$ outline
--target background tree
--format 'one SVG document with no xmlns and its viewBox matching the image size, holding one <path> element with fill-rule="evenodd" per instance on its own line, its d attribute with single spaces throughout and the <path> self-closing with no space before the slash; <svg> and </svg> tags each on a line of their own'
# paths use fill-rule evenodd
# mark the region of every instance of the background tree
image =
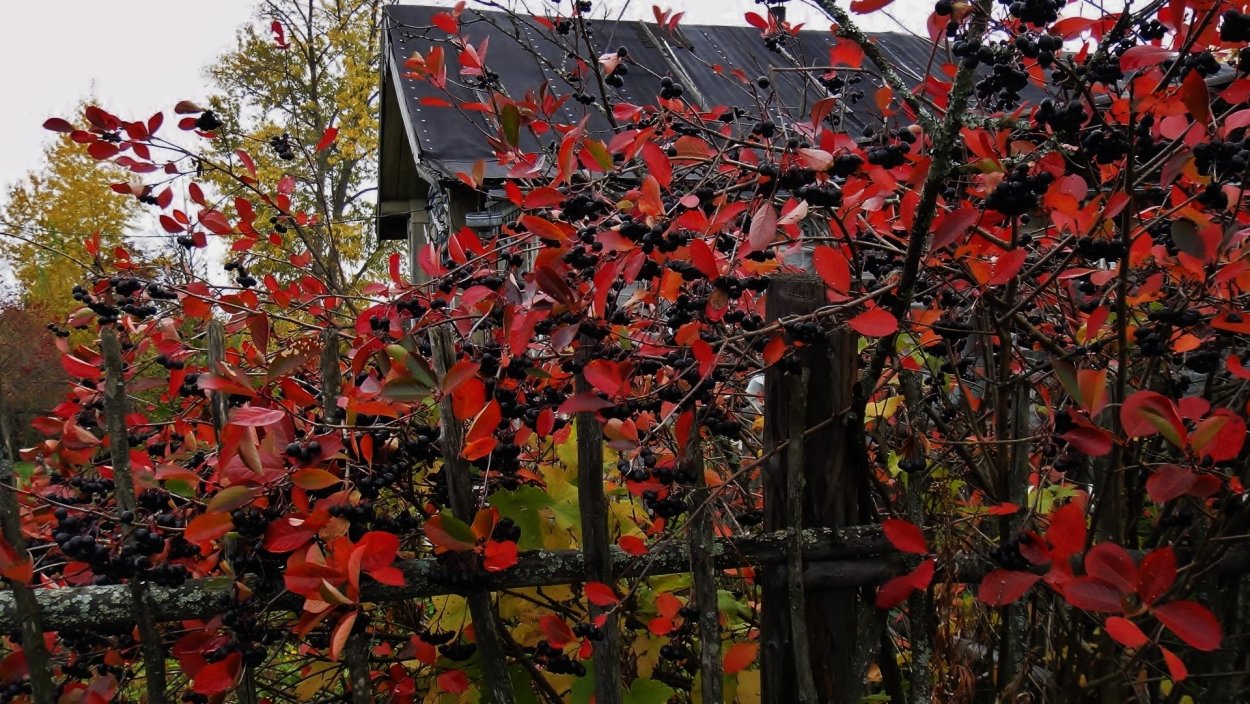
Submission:
<svg viewBox="0 0 1250 704">
<path fill-rule="evenodd" d="M 215 92 L 207 103 L 225 124 L 210 153 L 214 160 L 240 168 L 235 151 L 248 150 L 264 182 L 275 182 L 285 174 L 297 182 L 293 199 L 297 207 L 317 221 L 297 230 L 281 223 L 260 222 L 277 238 L 300 245 L 313 254 L 312 268 L 334 291 L 352 291 L 367 273 L 377 273 L 386 254 L 372 243 L 374 204 L 371 195 L 377 168 L 378 90 L 381 0 L 348 0 L 341 2 L 270 0 L 257 4 L 256 21 L 238 30 L 236 47 L 220 57 L 206 70 Z M 298 270 L 264 237 L 250 246 L 245 257 L 260 272 Z M 212 171 L 207 178 L 233 196 L 239 184 Z"/>
<path fill-rule="evenodd" d="M 53 312 L 29 303 L 22 303 L 11 299 L 0 304 L 0 411 L 6 414 L 5 425 L 16 448 L 33 445 L 41 436 L 31 425 L 35 418 L 47 415 L 64 398 L 63 387 L 67 377 L 60 364 L 56 335 L 65 333 L 58 329 L 49 329 L 48 322 L 56 317 Z"/>
<path fill-rule="evenodd" d="M 16 295 L 22 302 L 54 314 L 64 314 L 78 306 L 70 297 L 71 287 L 84 279 L 83 267 L 74 261 L 90 264 L 82 246 L 98 232 L 101 247 L 109 249 L 124 244 L 128 228 L 134 223 L 141 206 L 133 195 L 117 193 L 109 187 L 115 183 L 126 183 L 129 177 L 124 169 L 111 165 L 103 168 L 66 135 L 59 135 L 44 149 L 44 164 L 11 187 L 0 210 L 0 228 L 10 234 L 0 236 L 0 253 L 15 279 Z"/>
</svg>

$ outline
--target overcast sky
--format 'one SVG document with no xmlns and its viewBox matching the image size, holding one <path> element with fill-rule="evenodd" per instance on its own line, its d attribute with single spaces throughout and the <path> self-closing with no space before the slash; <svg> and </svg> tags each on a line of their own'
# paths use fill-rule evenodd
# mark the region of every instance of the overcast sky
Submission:
<svg viewBox="0 0 1250 704">
<path fill-rule="evenodd" d="M 93 94 L 100 105 L 126 119 L 144 118 L 159 110 L 169 111 L 178 100 L 202 98 L 207 90 L 202 70 L 217 56 L 231 47 L 236 28 L 247 21 L 259 0 L 126 0 L 120 3 L 102 3 L 97 0 L 0 0 L 0 72 L 6 107 L 0 111 L 0 186 L 6 187 L 39 164 L 41 148 L 49 136 L 40 126 L 48 116 L 67 114 L 83 96 Z M 761 10 L 752 0 L 655 0 L 660 6 L 686 12 L 685 23 L 742 24 L 745 12 Z M 887 10 L 922 31 L 932 0 L 895 0 Z M 828 26 L 818 13 L 797 1 L 790 3 L 791 18 L 814 28 Z M 626 7 L 627 16 L 650 17 L 653 0 L 632 0 Z M 865 28 L 880 31 L 899 28 L 890 18 L 879 16 L 864 24 Z M 550 0 L 527 0 L 529 8 L 548 8 Z M 400 3 L 452 5 L 448 0 Z M 621 0 L 609 0 L 605 5 L 616 8 L 627 4 Z M 596 15 L 605 1 L 597 0 Z"/>
</svg>

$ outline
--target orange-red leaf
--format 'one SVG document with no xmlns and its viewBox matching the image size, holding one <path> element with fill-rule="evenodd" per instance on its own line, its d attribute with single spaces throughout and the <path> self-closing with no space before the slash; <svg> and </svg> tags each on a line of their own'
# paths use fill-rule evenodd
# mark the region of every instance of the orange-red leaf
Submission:
<svg viewBox="0 0 1250 704">
<path fill-rule="evenodd" d="M 759 642 L 743 641 L 735 644 L 726 651 L 724 658 L 723 669 L 725 674 L 736 674 L 753 664 L 759 652 Z"/>
<path fill-rule="evenodd" d="M 898 320 L 886 310 L 879 308 L 874 308 L 863 312 L 848 321 L 848 325 L 854 330 L 867 337 L 884 337 L 892 334 L 898 330 Z"/>
<path fill-rule="evenodd" d="M 587 582 L 584 587 L 584 591 L 587 598 L 591 604 L 602 607 L 607 607 L 617 605 L 620 600 L 611 586 L 600 582 Z"/>
</svg>

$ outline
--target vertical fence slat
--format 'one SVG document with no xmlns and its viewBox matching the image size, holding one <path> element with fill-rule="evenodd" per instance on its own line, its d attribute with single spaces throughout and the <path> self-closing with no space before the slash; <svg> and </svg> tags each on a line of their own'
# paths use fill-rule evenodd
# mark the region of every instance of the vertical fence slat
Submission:
<svg viewBox="0 0 1250 704">
<path fill-rule="evenodd" d="M 723 671 L 715 563 L 713 552 L 713 496 L 706 482 L 698 422 L 692 424 L 685 463 L 695 477 L 692 490 L 691 515 L 687 533 L 694 594 L 700 638 L 701 704 L 721 704 L 723 700 Z"/>
<path fill-rule="evenodd" d="M 603 464 L 604 460 L 602 430 L 593 413 L 583 412 L 575 415 L 578 464 L 578 496 L 583 549 L 587 581 L 610 583 L 614 581 L 608 531 L 608 506 L 604 488 Z M 608 616 L 603 626 L 604 638 L 594 644 L 593 656 L 595 700 L 600 704 L 621 704 L 623 686 L 620 667 L 620 637 L 618 625 L 619 612 L 591 604 L 589 612 L 592 621 L 607 612 Z M 590 346 L 594 342 L 583 337 L 584 350 L 579 355 L 579 360 L 584 364 L 590 360 Z M 580 373 L 574 383 L 577 392 L 588 392 L 591 386 Z"/>
<path fill-rule="evenodd" d="M 466 595 L 483 668 L 487 698 L 495 704 L 509 704 L 513 701 L 496 613 L 489 590 L 474 590 Z M 474 505 L 469 468 L 461 456 L 464 430 L 456 419 L 450 394 L 444 394 L 440 400 L 440 422 L 442 438 L 443 471 L 447 473 L 447 481 L 453 512 L 459 519 L 469 522 L 473 521 Z M 430 330 L 434 369 L 440 384 L 455 361 L 455 347 L 450 331 L 443 326 Z"/>
<path fill-rule="evenodd" d="M 338 331 L 331 326 L 321 333 L 322 353 L 319 361 L 321 410 L 324 422 L 328 424 L 335 423 L 338 417 L 337 401 L 341 382 L 339 339 Z M 350 688 L 350 700 L 352 704 L 373 704 L 372 678 L 369 660 L 370 641 L 366 632 L 358 631 L 350 634 L 344 646 L 344 653 Z"/>
<path fill-rule="evenodd" d="M 850 439 L 863 434 L 863 419 L 850 413 L 856 376 L 856 337 L 849 332 L 832 331 L 827 341 L 794 350 L 802 371 L 808 374 L 806 404 L 798 410 L 792 387 L 793 379 L 776 366 L 766 370 L 763 449 L 768 458 L 763 466 L 764 528 L 769 531 L 792 530 L 794 520 L 802 520 L 801 527 L 846 527 L 859 522 L 859 497 L 865 480 Z M 792 638 L 796 619 L 799 632 L 807 630 L 808 653 L 818 655 L 809 667 L 818 700 L 842 704 L 858 700 L 860 673 L 851 672 L 859 645 L 857 634 L 858 593 L 854 588 L 808 588 L 804 595 L 806 610 L 801 618 L 792 618 L 789 575 L 793 566 L 775 565 L 760 570 L 763 601 L 761 624 L 763 701 L 798 701 L 801 674 L 797 673 Z M 823 281 L 810 275 L 774 276 L 766 296 L 766 316 L 769 322 L 807 315 L 826 303 Z M 802 473 L 806 490 L 802 492 L 800 510 L 794 511 L 788 476 L 788 443 L 802 440 Z M 819 424 L 822 430 L 808 433 Z"/>
<path fill-rule="evenodd" d="M 210 371 L 217 374 L 219 365 L 225 360 L 225 334 L 224 325 L 218 320 L 211 320 L 207 329 L 207 356 Z M 221 441 L 227 418 L 227 398 L 225 393 L 217 390 L 209 391 L 208 401 L 219 454 L 221 450 Z M 235 691 L 240 704 L 257 704 L 258 698 L 254 668 L 245 662 L 239 684 Z"/>
<path fill-rule="evenodd" d="M 34 702 L 52 702 L 56 697 L 49 662 L 49 653 L 43 637 L 42 613 L 32 587 L 14 580 L 6 579 L 21 618 L 20 629 L 22 644 L 29 670 L 32 697 Z M 17 479 L 14 469 L 14 461 L 9 446 L 9 432 L 4 398 L 0 395 L 0 522 L 5 540 L 19 557 L 27 556 L 25 540 L 21 528 L 20 505 L 16 490 Z"/>
<path fill-rule="evenodd" d="M 818 702 L 813 674 L 807 625 L 806 595 L 803 582 L 802 537 L 805 481 L 806 412 L 811 370 L 805 366 L 798 377 L 791 375 L 789 381 L 791 402 L 787 446 L 785 452 L 785 510 L 789 518 L 788 537 L 787 594 L 789 598 L 791 651 L 794 661 L 798 699 L 801 704 L 814 704 Z"/>
<path fill-rule="evenodd" d="M 103 325 L 100 332 L 101 350 L 103 355 L 106 375 L 104 394 L 104 410 L 109 438 L 116 499 L 119 511 L 136 512 L 137 506 L 130 466 L 130 450 L 126 420 L 127 408 L 122 352 L 115 328 Z M 160 633 L 147 602 L 147 584 L 136 577 L 129 580 L 129 589 L 135 604 L 146 683 L 147 701 L 153 704 L 162 704 L 168 700 L 166 690 L 165 653 Z M 127 539 L 132 529 L 126 528 Z"/>
</svg>

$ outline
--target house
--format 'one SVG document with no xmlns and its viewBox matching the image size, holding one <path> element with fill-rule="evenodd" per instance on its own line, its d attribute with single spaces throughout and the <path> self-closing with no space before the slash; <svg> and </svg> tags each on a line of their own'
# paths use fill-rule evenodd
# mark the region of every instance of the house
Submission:
<svg viewBox="0 0 1250 704">
<path fill-rule="evenodd" d="M 422 79 L 408 78 L 405 63 L 415 50 L 425 55 L 437 41 L 448 47 L 448 34 L 434 25 L 433 17 L 449 8 L 417 5 L 389 5 L 384 8 L 378 208 L 378 235 L 381 240 L 408 240 L 411 258 L 426 241 L 437 241 L 465 225 L 488 230 L 501 224 L 509 206 L 500 187 L 505 171 L 496 162 L 484 136 L 484 124 L 455 109 L 435 105 L 446 96 Z M 630 70 L 623 86 L 606 88 L 612 100 L 640 105 L 653 104 L 665 78 L 683 87 L 682 98 L 701 107 L 748 105 L 758 114 L 758 102 L 750 86 L 760 76 L 768 77 L 775 97 L 765 107 L 771 115 L 807 115 L 813 102 L 833 94 L 822 80 L 834 41 L 828 31 L 804 31 L 770 51 L 757 28 L 747 27 L 682 25 L 671 31 L 654 22 L 597 20 L 590 22 L 597 55 L 626 47 Z M 571 95 L 578 89 L 563 76 L 573 65 L 568 59 L 568 43 L 576 34 L 560 35 L 541 19 L 466 8 L 460 18 L 461 34 L 477 47 L 490 38 L 486 64 L 505 88 L 531 90 L 546 82 L 557 95 Z M 844 83 L 834 117 L 854 135 L 878 119 L 872 96 L 881 83 L 865 62 L 865 70 L 836 73 Z M 926 39 L 905 34 L 880 34 L 873 37 L 905 80 L 919 85 L 933 58 L 934 45 Z M 598 110 L 596 106 L 568 99 L 561 110 L 570 125 L 588 117 L 587 130 L 607 137 L 612 132 L 607 117 Z M 449 92 L 462 101 L 483 101 L 490 92 L 455 80 L 455 51 L 448 48 Z M 485 159 L 487 188 L 474 191 L 455 176 L 458 172 L 470 172 L 478 159 Z M 730 69 L 741 69 L 746 75 L 733 76 Z M 600 94 L 597 86 L 587 94 Z"/>
</svg>

